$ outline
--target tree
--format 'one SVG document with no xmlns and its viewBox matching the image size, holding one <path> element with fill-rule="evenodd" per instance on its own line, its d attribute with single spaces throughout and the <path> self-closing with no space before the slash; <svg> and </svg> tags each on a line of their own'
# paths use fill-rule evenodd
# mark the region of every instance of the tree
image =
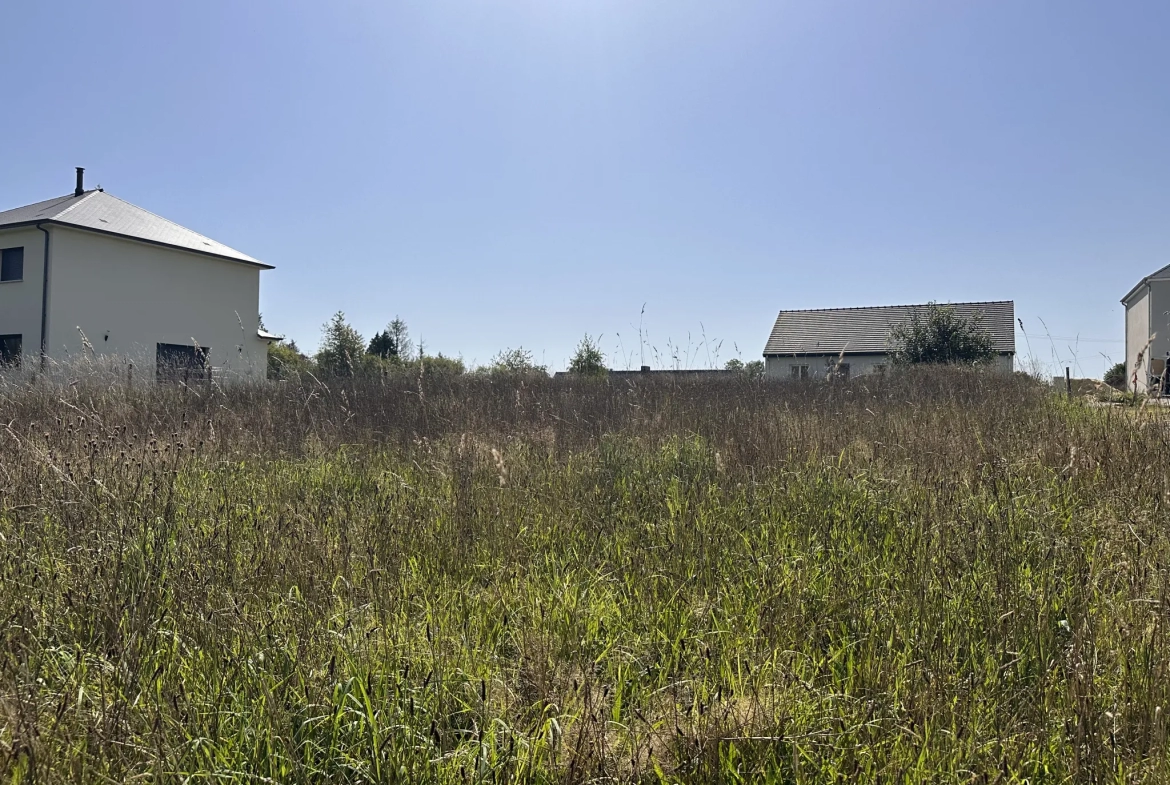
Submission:
<svg viewBox="0 0 1170 785">
<path fill-rule="evenodd" d="M 891 359 L 897 365 L 926 364 L 964 364 L 971 365 L 989 362 L 994 358 L 995 352 L 990 334 L 979 325 L 979 318 L 967 319 L 958 315 L 952 307 L 938 305 L 932 302 L 922 309 L 914 309 L 908 322 L 896 326 L 890 331 Z"/>
<path fill-rule="evenodd" d="M 390 323 L 385 331 L 393 341 L 398 350 L 398 356 L 405 359 L 413 355 L 413 344 L 409 336 L 409 332 L 406 324 L 401 318 L 396 316 L 394 320 Z M 420 356 L 421 354 L 421 344 L 420 346 Z"/>
<path fill-rule="evenodd" d="M 487 367 L 486 372 L 493 375 L 525 375 L 538 373 L 543 375 L 547 375 L 547 368 L 536 364 L 532 352 L 521 347 L 514 349 L 507 349 L 498 353 Z"/>
<path fill-rule="evenodd" d="M 397 358 L 404 361 L 410 358 L 413 346 L 409 336 L 407 325 L 401 318 L 396 317 L 383 331 L 375 334 L 368 347 L 367 353 L 386 360 Z"/>
<path fill-rule="evenodd" d="M 604 376 L 608 374 L 604 355 L 597 343 L 587 333 L 579 343 L 569 365 L 569 369 L 571 373 L 587 376 Z"/>
<path fill-rule="evenodd" d="M 353 376 L 365 367 L 365 341 L 358 331 L 348 324 L 342 311 L 338 311 L 322 328 L 322 339 L 315 359 L 323 374 L 344 377 Z"/>
<path fill-rule="evenodd" d="M 1119 362 L 1110 368 L 1104 376 L 1104 383 L 1119 390 L 1125 390 L 1127 386 L 1126 379 L 1126 366 L 1125 362 Z"/>
<path fill-rule="evenodd" d="M 367 353 L 386 360 L 399 358 L 400 352 L 397 344 L 387 330 L 375 334 L 371 340 L 367 349 Z"/>
</svg>

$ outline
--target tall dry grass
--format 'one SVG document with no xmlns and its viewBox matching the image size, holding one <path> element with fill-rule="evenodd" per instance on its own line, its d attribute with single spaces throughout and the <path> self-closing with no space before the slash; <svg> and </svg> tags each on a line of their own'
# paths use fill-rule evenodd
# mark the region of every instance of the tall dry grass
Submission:
<svg viewBox="0 0 1170 785">
<path fill-rule="evenodd" d="M 19 382 L 0 389 L 0 771 L 8 781 L 535 782 L 646 781 L 1166 781 L 1168 621 L 1167 429 L 1158 414 L 1094 408 L 1056 398 L 1026 378 L 924 371 L 830 385 L 751 382 L 620 383 L 522 378 L 388 379 L 184 390 L 123 385 L 117 377 L 80 376 L 67 385 Z"/>
</svg>

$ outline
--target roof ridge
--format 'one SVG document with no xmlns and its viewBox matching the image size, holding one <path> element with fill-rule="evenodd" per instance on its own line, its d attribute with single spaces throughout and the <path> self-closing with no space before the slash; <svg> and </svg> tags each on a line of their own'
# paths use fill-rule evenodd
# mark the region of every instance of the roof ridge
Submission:
<svg viewBox="0 0 1170 785">
<path fill-rule="evenodd" d="M 63 216 L 78 206 L 90 196 L 98 192 L 95 188 L 94 190 L 86 191 L 80 196 L 74 196 L 75 201 L 63 210 L 53 215 L 49 220 L 58 220 Z"/>
<path fill-rule="evenodd" d="M 965 301 L 940 303 L 936 302 L 869 306 L 852 306 L 828 308 L 781 309 L 778 313 L 796 313 L 829 312 L 888 309 L 903 308 L 919 308 L 931 305 L 951 306 L 962 305 L 986 305 L 1015 303 L 1013 300 L 994 300 L 990 301 Z"/>
</svg>

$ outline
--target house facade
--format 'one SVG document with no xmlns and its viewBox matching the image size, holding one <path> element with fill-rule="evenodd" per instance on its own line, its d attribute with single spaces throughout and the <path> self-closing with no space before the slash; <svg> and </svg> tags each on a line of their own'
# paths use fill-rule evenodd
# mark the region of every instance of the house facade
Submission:
<svg viewBox="0 0 1170 785">
<path fill-rule="evenodd" d="M 1140 280 L 1121 300 L 1125 308 L 1126 381 L 1128 389 L 1146 392 L 1157 387 L 1170 357 L 1170 266 L 1166 266 Z"/>
<path fill-rule="evenodd" d="M 0 363 L 7 367 L 52 369 L 84 357 L 123 357 L 139 375 L 151 378 L 214 378 L 232 382 L 265 378 L 267 343 L 275 338 L 259 328 L 259 273 L 273 267 L 100 190 L 85 190 L 79 169 L 75 191 L 69 195 L 0 213 Z"/>
<path fill-rule="evenodd" d="M 884 372 L 890 366 L 890 333 L 894 327 L 908 323 L 916 312 L 924 312 L 928 305 L 888 306 L 780 311 L 764 350 L 765 374 L 772 378 L 799 380 L 834 376 L 846 378 Z M 1014 301 L 992 301 L 946 304 L 961 318 L 978 321 L 980 327 L 989 333 L 996 356 L 995 367 L 1010 373 L 1014 367 L 1015 343 Z"/>
</svg>

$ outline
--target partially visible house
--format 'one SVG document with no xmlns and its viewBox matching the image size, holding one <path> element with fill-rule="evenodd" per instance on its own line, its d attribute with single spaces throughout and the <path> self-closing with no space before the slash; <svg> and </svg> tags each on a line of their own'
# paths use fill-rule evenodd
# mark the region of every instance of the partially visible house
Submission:
<svg viewBox="0 0 1170 785">
<path fill-rule="evenodd" d="M 887 306 L 780 311 L 764 351 L 766 376 L 773 378 L 798 379 L 825 377 L 830 374 L 846 377 L 883 372 L 890 365 L 890 334 L 893 327 L 908 323 L 915 312 L 924 312 L 928 305 Z M 1015 349 L 1014 301 L 946 303 L 958 316 L 968 320 L 977 319 L 981 327 L 989 333 L 997 356 L 995 365 L 1008 373 L 1013 370 Z"/>
<path fill-rule="evenodd" d="M 0 365 L 49 366 L 87 355 L 124 357 L 135 364 L 136 373 L 151 377 L 210 378 L 212 373 L 225 379 L 261 379 L 265 377 L 267 343 L 275 338 L 259 328 L 259 272 L 273 267 L 98 189 L 86 191 L 79 167 L 74 193 L 0 213 Z"/>
<path fill-rule="evenodd" d="M 1120 301 L 1125 307 L 1126 382 L 1129 389 L 1134 389 L 1136 373 L 1136 388 L 1138 392 L 1145 392 L 1158 385 L 1170 354 L 1170 264 L 1141 279 Z"/>
</svg>

